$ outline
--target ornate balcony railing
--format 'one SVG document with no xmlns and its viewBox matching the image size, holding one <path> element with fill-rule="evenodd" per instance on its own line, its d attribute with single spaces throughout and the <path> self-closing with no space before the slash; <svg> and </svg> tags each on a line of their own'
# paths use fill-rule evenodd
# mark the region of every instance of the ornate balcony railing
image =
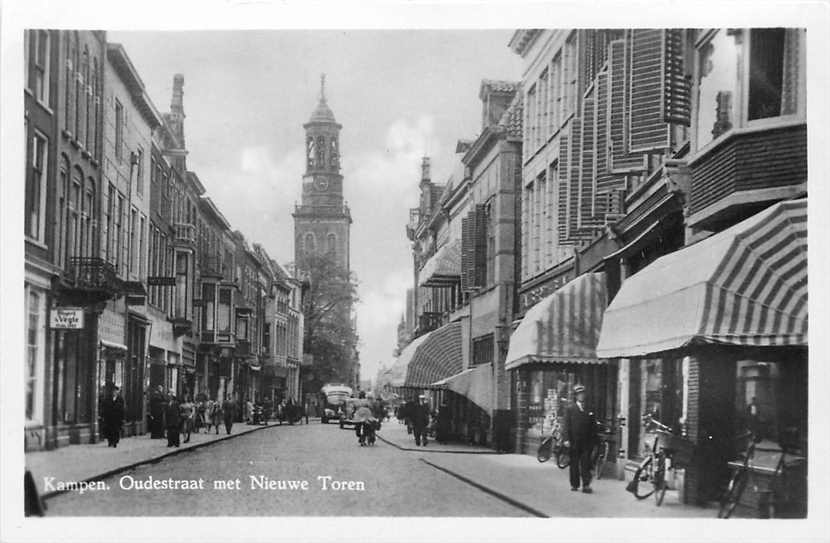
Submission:
<svg viewBox="0 0 830 543">
<path fill-rule="evenodd" d="M 81 302 L 86 301 L 93 303 L 114 297 L 122 291 L 122 281 L 118 278 L 115 267 L 110 263 L 98 257 L 70 257 L 61 277 L 61 287 L 66 294 L 79 298 Z"/>
</svg>

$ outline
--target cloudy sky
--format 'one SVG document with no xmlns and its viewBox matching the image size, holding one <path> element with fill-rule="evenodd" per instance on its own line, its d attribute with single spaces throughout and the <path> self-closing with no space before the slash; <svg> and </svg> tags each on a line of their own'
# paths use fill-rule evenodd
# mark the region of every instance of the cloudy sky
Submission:
<svg viewBox="0 0 830 543">
<path fill-rule="evenodd" d="M 410 207 L 417 206 L 420 159 L 426 153 L 432 157 L 434 180 L 441 182 L 450 174 L 456 139 L 474 137 L 480 130 L 481 105 L 477 94 L 481 78 L 519 80 L 522 60 L 507 48 L 511 30 L 467 31 L 294 31 L 110 32 L 107 39 L 123 44 L 160 112 L 169 111 L 173 74 L 184 74 L 184 107 L 189 169 L 195 171 L 233 227 L 242 231 L 250 242 L 260 242 L 281 264 L 293 260 L 293 205 L 300 197 L 303 162 L 303 127 L 318 100 L 320 73 L 326 73 L 327 99 L 342 129 L 341 150 L 346 197 L 353 214 L 351 262 L 360 282 L 358 315 L 363 379 L 375 376 L 379 363 L 389 363 L 395 342 L 395 329 L 404 307 L 405 291 L 412 284 L 411 255 L 404 228 Z"/>
</svg>

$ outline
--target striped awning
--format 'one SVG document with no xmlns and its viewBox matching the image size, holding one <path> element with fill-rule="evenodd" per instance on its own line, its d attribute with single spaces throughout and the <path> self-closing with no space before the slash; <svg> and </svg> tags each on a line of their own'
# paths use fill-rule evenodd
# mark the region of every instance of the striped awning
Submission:
<svg viewBox="0 0 830 543">
<path fill-rule="evenodd" d="M 436 252 L 424 265 L 419 273 L 419 285 L 426 287 L 438 287 L 451 286 L 460 281 L 461 263 L 461 240 L 458 239 L 449 241 L 439 248 Z"/>
<path fill-rule="evenodd" d="M 426 341 L 432 332 L 431 332 L 418 337 L 410 342 L 401 352 L 397 359 L 390 369 L 390 375 L 389 380 L 390 386 L 397 387 L 404 386 L 407 374 L 407 369 L 419 346 Z"/>
<path fill-rule="evenodd" d="M 462 334 L 460 322 L 453 322 L 429 333 L 429 337 L 417 347 L 413 357 L 407 368 L 404 386 L 416 388 L 430 388 L 434 382 L 459 373 L 463 369 L 462 348 Z"/>
<path fill-rule="evenodd" d="M 595 348 L 598 340 L 607 299 L 605 273 L 585 273 L 564 285 L 529 309 L 511 337 L 504 369 L 515 369 L 525 364 L 537 362 L 562 363 L 599 363 Z"/>
<path fill-rule="evenodd" d="M 720 344 L 754 346 L 807 346 L 807 199 L 778 203 L 734 226 L 688 247 L 664 256 L 626 280 L 606 312 L 597 354 L 605 358 L 644 356 L 696 344 Z"/>
<path fill-rule="evenodd" d="M 489 414 L 493 408 L 492 393 L 492 384 L 493 368 L 491 364 L 483 364 L 465 370 L 457 374 L 433 383 L 434 387 L 446 388 L 464 396 L 483 410 Z"/>
</svg>

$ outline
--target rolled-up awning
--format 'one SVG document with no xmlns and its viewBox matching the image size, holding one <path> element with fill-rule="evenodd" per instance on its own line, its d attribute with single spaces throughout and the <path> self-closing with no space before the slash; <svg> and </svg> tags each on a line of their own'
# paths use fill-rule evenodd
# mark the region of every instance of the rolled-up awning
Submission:
<svg viewBox="0 0 830 543">
<path fill-rule="evenodd" d="M 408 366 L 414 356 L 419 345 L 426 341 L 432 332 L 419 336 L 419 337 L 413 340 L 403 349 L 390 370 L 390 386 L 397 387 L 403 386 L 406 379 Z"/>
<path fill-rule="evenodd" d="M 460 280 L 461 264 L 461 239 L 450 240 L 437 250 L 435 254 L 425 263 L 419 274 L 419 285 L 426 287 L 440 287 L 453 285 Z"/>
<path fill-rule="evenodd" d="M 436 381 L 459 373 L 463 368 L 461 322 L 454 322 L 445 325 L 429 333 L 427 339 L 418 345 L 412 358 L 407 367 L 405 382 L 403 386 L 418 388 L 428 388 Z"/>
<path fill-rule="evenodd" d="M 489 363 L 481 365 L 467 369 L 457 374 L 433 383 L 433 386 L 446 388 L 464 396 L 488 413 L 493 409 L 492 394 L 492 367 Z"/>
<path fill-rule="evenodd" d="M 585 273 L 564 285 L 529 309 L 511 337 L 505 367 L 508 371 L 532 362 L 565 363 L 599 363 L 596 351 L 596 346 L 602 324 L 603 315 L 607 302 L 606 280 L 603 273 Z"/>
<path fill-rule="evenodd" d="M 780 202 L 724 231 L 661 258 L 626 280 L 605 313 L 597 354 L 604 358 L 644 356 L 696 344 L 721 344 L 755 346 L 807 346 L 807 199 Z"/>
</svg>

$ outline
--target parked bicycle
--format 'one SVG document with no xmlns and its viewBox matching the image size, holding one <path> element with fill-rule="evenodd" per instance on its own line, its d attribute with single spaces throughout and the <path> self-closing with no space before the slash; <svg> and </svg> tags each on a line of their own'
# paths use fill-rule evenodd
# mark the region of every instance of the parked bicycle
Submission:
<svg viewBox="0 0 830 543">
<path fill-rule="evenodd" d="M 615 440 L 615 432 L 611 424 L 603 421 L 598 421 L 597 426 L 597 436 L 598 440 L 593 453 L 592 462 L 596 479 L 601 479 L 604 467 L 611 453 L 612 445 Z"/>
<path fill-rule="evenodd" d="M 656 433 L 655 438 L 646 457 L 640 464 L 635 472 L 633 480 L 627 485 L 626 489 L 634 494 L 637 499 L 646 499 L 653 494 L 658 507 L 662 504 L 668 485 L 668 475 L 674 475 L 675 470 L 689 463 L 693 452 L 693 444 L 688 440 L 674 434 L 669 427 L 654 419 L 650 414 L 646 414 L 643 420 L 645 431 Z"/>
<path fill-rule="evenodd" d="M 735 460 L 728 462 L 733 472 L 721 498 L 718 518 L 729 519 L 739 504 L 750 479 L 750 472 L 768 473 L 771 477 L 756 482 L 753 487 L 759 495 L 758 511 L 761 518 L 800 517 L 806 515 L 806 485 L 803 474 L 799 477 L 795 475 L 805 464 L 806 458 L 800 455 L 801 449 L 797 443 L 797 430 L 789 428 L 784 430 L 778 444 L 780 448 L 763 446 L 761 437 L 748 430 L 736 437 L 739 447 L 744 449 Z M 758 453 L 777 453 L 778 458 L 774 468 L 762 462 L 756 462 Z"/>
<path fill-rule="evenodd" d="M 548 461 L 551 457 L 555 457 L 556 464 L 561 470 L 569 465 L 569 456 L 568 449 L 563 445 L 564 441 L 562 433 L 562 426 L 557 416 L 554 422 L 551 434 L 544 439 L 537 450 L 537 460 L 542 463 Z"/>
</svg>

